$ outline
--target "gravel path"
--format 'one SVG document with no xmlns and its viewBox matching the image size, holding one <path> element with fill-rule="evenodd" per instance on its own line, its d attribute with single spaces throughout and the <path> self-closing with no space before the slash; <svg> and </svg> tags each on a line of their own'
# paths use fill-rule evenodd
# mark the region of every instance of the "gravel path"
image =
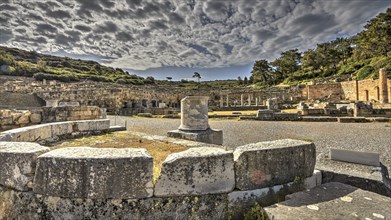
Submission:
<svg viewBox="0 0 391 220">
<path fill-rule="evenodd" d="M 304 140 L 311 140 L 316 144 L 318 157 L 322 155 L 327 157 L 330 148 L 348 149 L 353 150 L 373 152 L 379 152 L 381 155 L 381 162 L 391 169 L 391 124 L 387 123 L 347 123 L 325 122 L 295 122 L 255 121 L 221 120 L 214 119 L 210 119 L 210 124 L 212 128 L 223 130 L 224 141 L 224 145 L 233 148 L 246 144 L 256 142 L 290 138 Z M 177 129 L 180 124 L 180 119 L 135 118 L 122 116 L 117 118 L 118 123 L 127 120 L 129 130 L 152 134 L 165 136 L 168 131 Z"/>
</svg>

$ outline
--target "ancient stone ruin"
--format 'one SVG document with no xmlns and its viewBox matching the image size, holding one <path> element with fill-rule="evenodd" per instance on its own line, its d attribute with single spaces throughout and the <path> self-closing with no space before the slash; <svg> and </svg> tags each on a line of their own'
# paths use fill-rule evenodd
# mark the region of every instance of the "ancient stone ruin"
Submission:
<svg viewBox="0 0 391 220">
<path fill-rule="evenodd" d="M 161 173 L 155 185 L 152 180 L 153 174 L 152 167 L 153 159 L 145 149 L 131 149 L 72 147 L 53 150 L 35 143 L 21 142 L 0 142 L 0 159 L 2 163 L 0 170 L 0 218 L 11 219 L 16 218 L 39 219 L 45 218 L 54 219 L 113 218 L 126 218 L 164 219 L 168 218 L 185 219 L 193 218 L 216 219 L 239 218 L 257 201 L 267 206 L 278 201 L 279 197 L 306 188 L 312 188 L 321 183 L 320 172 L 314 170 L 316 158 L 314 143 L 287 139 L 248 145 L 239 147 L 234 152 L 212 147 L 192 148 L 186 151 L 169 155 L 163 164 Z M 303 182 L 297 181 L 298 177 L 302 178 Z"/>
<path fill-rule="evenodd" d="M 181 100 L 181 124 L 177 130 L 167 132 L 169 137 L 179 138 L 201 142 L 209 143 L 213 144 L 222 145 L 223 143 L 223 133 L 221 130 L 211 129 L 208 122 L 208 96 L 188 96 Z"/>
</svg>

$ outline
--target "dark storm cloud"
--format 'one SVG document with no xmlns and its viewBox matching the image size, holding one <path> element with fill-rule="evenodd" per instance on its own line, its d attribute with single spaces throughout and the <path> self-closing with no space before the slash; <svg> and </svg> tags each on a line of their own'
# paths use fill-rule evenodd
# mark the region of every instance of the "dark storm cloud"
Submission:
<svg viewBox="0 0 391 220">
<path fill-rule="evenodd" d="M 46 15 L 53 18 L 62 19 L 67 19 L 71 18 L 71 16 L 70 12 L 63 10 L 55 10 L 51 11 L 47 11 Z"/>
<path fill-rule="evenodd" d="M 42 23 L 44 24 L 36 24 L 36 31 L 41 34 L 45 35 L 45 34 L 49 35 L 47 34 L 53 34 L 57 32 L 57 28 L 49 24 Z"/>
<path fill-rule="evenodd" d="M 46 2 L 36 2 L 35 5 L 39 8 L 44 11 L 49 11 L 55 9 L 53 8 L 57 8 L 61 6 L 58 3 L 49 1 L 44 1 Z"/>
<path fill-rule="evenodd" d="M 335 16 L 330 14 L 308 14 L 300 17 L 294 20 L 291 24 L 291 25 L 295 27 L 295 29 L 306 34 L 311 35 L 315 35 L 327 29 L 336 25 Z"/>
<path fill-rule="evenodd" d="M 129 8 L 135 9 L 135 8 L 140 6 L 142 1 L 143 0 L 126 0 L 127 5 L 128 3 Z"/>
<path fill-rule="evenodd" d="M 17 11 L 18 9 L 17 7 L 7 4 L 0 4 L 0 9 L 3 11 Z"/>
<path fill-rule="evenodd" d="M 183 24 L 185 21 L 185 19 L 177 13 L 173 12 L 171 12 L 171 14 L 170 12 L 168 16 L 169 18 L 169 23 L 179 25 L 179 24 Z"/>
<path fill-rule="evenodd" d="M 149 26 L 151 30 L 156 30 L 161 29 L 163 30 L 168 28 L 166 24 L 167 22 L 168 21 L 160 20 L 157 20 L 149 22 Z"/>
<path fill-rule="evenodd" d="M 124 42 L 131 41 L 134 39 L 129 33 L 122 31 L 120 32 L 119 32 L 114 36 L 116 36 L 116 40 L 117 39 Z"/>
<path fill-rule="evenodd" d="M 9 41 L 11 39 L 12 39 L 13 36 L 12 31 L 6 29 L 0 28 L 0 43 L 5 43 Z"/>
<path fill-rule="evenodd" d="M 118 28 L 116 24 L 110 21 L 107 21 L 102 24 L 96 26 L 95 29 L 95 30 L 97 33 L 108 32 L 114 33 L 118 31 Z"/>
<path fill-rule="evenodd" d="M 67 47 L 72 45 L 77 39 L 75 39 L 71 36 L 65 34 L 59 33 L 61 34 L 57 34 L 55 38 L 55 42 L 60 45 L 65 46 L 67 49 Z"/>
<path fill-rule="evenodd" d="M 106 57 L 107 64 L 117 67 L 139 69 L 155 68 L 162 66 L 179 66 L 218 67 L 251 63 L 257 59 L 272 59 L 277 57 L 282 51 L 297 48 L 302 51 L 313 47 L 318 43 L 331 40 L 338 36 L 351 36 L 362 30 L 362 26 L 371 18 L 390 7 L 389 0 L 367 0 L 237 0 L 126 0 L 35 0 L 31 1 L 11 0 L 2 0 L 0 13 L 1 45 L 33 49 L 39 51 L 61 51 L 78 55 L 93 54 L 99 57 Z"/>
<path fill-rule="evenodd" d="M 90 32 L 91 30 L 91 28 L 85 25 L 75 25 L 74 28 L 79 30 L 83 32 Z"/>
</svg>

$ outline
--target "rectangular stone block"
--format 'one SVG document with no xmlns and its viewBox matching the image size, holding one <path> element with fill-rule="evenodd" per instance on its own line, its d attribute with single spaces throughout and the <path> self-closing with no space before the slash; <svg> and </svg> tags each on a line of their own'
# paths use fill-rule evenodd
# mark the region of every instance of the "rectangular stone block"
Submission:
<svg viewBox="0 0 391 220">
<path fill-rule="evenodd" d="M 37 125 L 26 127 L 28 130 L 28 131 L 30 134 L 29 140 L 19 140 L 22 141 L 27 141 L 32 142 L 49 139 L 50 138 L 52 137 L 51 127 L 49 125 L 45 124 L 39 124 L 41 125 Z"/>
<path fill-rule="evenodd" d="M 360 164 L 372 166 L 376 166 L 376 167 L 380 166 L 380 155 L 379 153 L 365 152 L 354 151 L 350 150 L 336 149 L 330 149 L 330 159 L 333 160 L 341 161 Z"/>
<path fill-rule="evenodd" d="M 99 199 L 114 198 L 118 199 L 141 198 L 151 197 L 153 194 L 153 159 L 145 149 L 132 149 L 100 148 L 79 147 L 75 148 L 65 148 L 51 151 L 38 157 L 36 173 L 34 181 L 34 192 L 39 194 L 69 198 L 84 198 Z"/>
<path fill-rule="evenodd" d="M 38 156 L 49 151 L 49 148 L 40 145 L 35 143 L 17 142 L 0 142 L 0 184 L 7 187 L 22 191 L 26 191 L 30 189 L 28 185 L 32 182 L 35 171 L 36 161 L 37 156 Z"/>
<path fill-rule="evenodd" d="M 211 194 L 231 192 L 235 186 L 234 164 L 232 152 L 223 150 L 224 149 L 209 147 L 201 147 L 199 148 L 192 148 L 182 152 L 169 155 L 164 162 L 160 175 L 155 186 L 155 196 L 162 197 L 190 195 L 194 195 Z"/>
<path fill-rule="evenodd" d="M 303 141 L 288 139 L 281 140 L 255 143 L 242 146 L 237 148 L 234 152 L 236 183 L 236 188 L 243 190 L 249 190 L 262 188 L 286 183 L 294 181 L 298 177 L 303 179 L 312 175 L 314 170 L 316 159 L 316 152 L 315 145 L 312 143 Z"/>
<path fill-rule="evenodd" d="M 55 123 L 52 123 L 50 124 L 51 128 L 52 137 L 61 136 L 67 134 L 71 134 L 73 131 L 73 122 L 59 122 Z"/>
<path fill-rule="evenodd" d="M 224 144 L 223 143 L 223 134 L 222 130 L 212 129 L 208 129 L 204 131 L 188 131 L 176 130 L 170 131 L 167 133 L 168 137 L 178 138 L 188 140 L 206 143 L 220 145 Z"/>
<path fill-rule="evenodd" d="M 110 126 L 110 120 L 108 119 L 101 119 L 99 120 L 93 120 L 77 121 L 75 122 L 77 131 L 93 131 L 104 130 L 108 130 Z"/>
</svg>

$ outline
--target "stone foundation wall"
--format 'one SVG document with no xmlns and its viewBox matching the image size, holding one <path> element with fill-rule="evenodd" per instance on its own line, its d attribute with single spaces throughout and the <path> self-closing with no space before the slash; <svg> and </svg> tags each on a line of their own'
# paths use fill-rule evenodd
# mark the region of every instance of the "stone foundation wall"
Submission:
<svg viewBox="0 0 391 220">
<path fill-rule="evenodd" d="M 106 110 L 98 107 L 96 106 L 63 106 L 61 107 L 44 107 L 42 112 L 43 116 L 43 122 L 51 122 L 68 121 L 83 120 L 102 119 L 106 118 Z"/>
<path fill-rule="evenodd" d="M 64 106 L 62 107 L 44 107 L 39 109 L 31 110 L 18 110 L 0 109 L 0 131 L 8 130 L 16 128 L 28 126 L 37 124 L 54 122 L 67 121 L 85 120 L 102 119 L 106 118 L 106 114 L 105 110 L 95 106 Z"/>
<path fill-rule="evenodd" d="M 358 86 L 357 88 L 358 81 L 348 81 L 344 82 L 341 82 L 341 88 L 344 94 L 344 99 L 354 101 L 358 100 L 357 99 Z"/>
<path fill-rule="evenodd" d="M 373 80 L 368 79 L 370 80 L 353 81 L 345 82 L 341 82 L 341 84 L 343 91 L 345 95 L 345 99 L 355 101 L 378 101 L 380 100 L 380 96 L 379 79 Z M 389 88 L 387 89 L 388 93 L 388 97 L 391 97 L 391 80 L 387 79 L 387 84 Z"/>
<path fill-rule="evenodd" d="M 40 124 L 42 121 L 42 112 L 40 111 L 22 110 L 18 110 L 0 109 L 0 131 L 2 131 L 20 127 L 23 127 L 35 124 Z"/>
<path fill-rule="evenodd" d="M 153 160 L 145 149 L 121 149 L 111 148 L 101 149 L 85 147 L 58 149 L 54 150 L 32 143 L 0 142 L 0 158 L 5 166 L 0 166 L 0 219 L 26 218 L 31 219 L 84 219 L 88 218 L 171 219 L 187 219 L 191 218 L 214 219 L 225 219 L 229 218 L 240 219 L 257 203 L 268 205 L 281 201 L 284 196 L 290 193 L 319 185 L 321 178 L 319 173 L 313 174 L 316 158 L 315 147 L 313 143 L 288 139 L 247 145 L 237 148 L 234 152 L 212 147 L 191 148 L 185 151 L 169 155 L 163 163 L 161 173 L 154 185 L 152 181 L 153 172 L 152 168 Z"/>
<path fill-rule="evenodd" d="M 336 83 L 334 84 L 326 84 L 312 85 L 308 85 L 306 89 L 305 87 L 302 91 L 302 96 L 306 98 L 307 96 L 308 100 L 314 99 L 312 100 L 323 100 L 336 101 L 340 100 L 344 98 L 344 94 L 340 83 Z"/>
</svg>

